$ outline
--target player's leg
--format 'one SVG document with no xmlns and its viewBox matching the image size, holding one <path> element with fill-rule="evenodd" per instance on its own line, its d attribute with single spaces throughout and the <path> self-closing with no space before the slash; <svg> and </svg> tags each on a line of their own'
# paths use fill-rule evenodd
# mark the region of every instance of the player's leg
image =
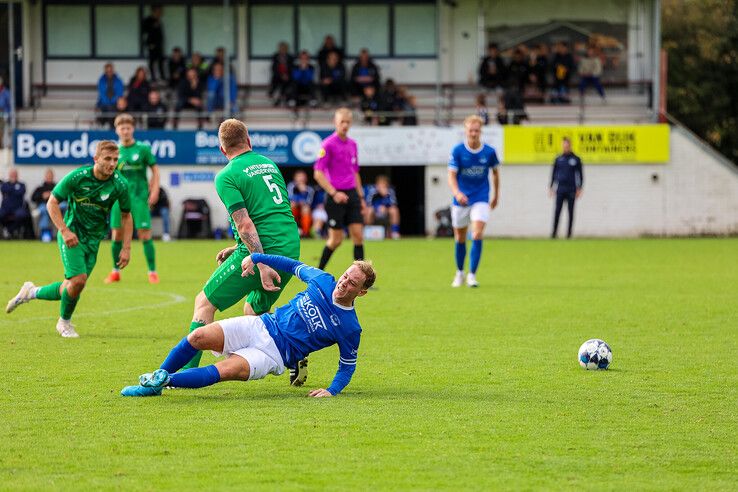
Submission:
<svg viewBox="0 0 738 492">
<path fill-rule="evenodd" d="M 122 251 L 122 241 L 123 237 L 122 230 L 122 223 L 120 207 L 118 202 L 116 201 L 111 209 L 110 219 L 111 235 L 111 247 L 113 266 L 112 270 L 104 280 L 105 283 L 120 282 L 120 272 L 118 266 L 120 252 Z"/>
<path fill-rule="evenodd" d="M 310 235 L 312 223 L 312 216 L 311 209 L 309 204 L 304 203 L 299 205 L 300 209 L 300 223 L 302 235 L 305 237 L 309 237 Z"/>
<path fill-rule="evenodd" d="M 574 207 L 576 198 L 575 196 L 575 192 L 570 192 L 566 197 L 569 223 L 568 223 L 567 238 L 571 238 L 572 234 L 573 225 L 574 217 Z"/>
<path fill-rule="evenodd" d="M 361 199 L 356 191 L 352 190 L 349 195 L 349 200 L 346 221 L 348 225 L 348 230 L 354 246 L 354 260 L 361 260 L 365 259 L 363 241 L 364 217 L 362 213 L 362 206 Z"/>
<path fill-rule="evenodd" d="M 391 231 L 391 235 L 392 239 L 400 239 L 400 216 L 399 207 L 392 205 L 394 206 L 389 207 L 389 214 Z"/>
<path fill-rule="evenodd" d="M 326 198 L 325 208 L 328 218 L 328 238 L 325 246 L 322 252 L 318 268 L 324 270 L 333 253 L 342 243 L 344 236 L 343 230 L 346 224 L 345 219 L 346 221 L 347 204 L 338 204 L 330 196 Z"/>
<path fill-rule="evenodd" d="M 470 221 L 470 207 L 464 206 L 451 205 L 451 216 L 452 226 L 454 233 L 455 246 L 454 250 L 455 254 L 456 272 L 454 279 L 452 283 L 452 287 L 459 287 L 463 284 L 464 278 L 464 267 L 466 255 L 466 240 L 468 228 Z"/>
<path fill-rule="evenodd" d="M 564 194 L 557 192 L 556 195 L 556 199 L 554 215 L 553 227 L 551 237 L 554 240 L 557 236 L 558 226 L 561 212 L 564 200 Z"/>
<path fill-rule="evenodd" d="M 470 213 L 472 242 L 470 254 L 470 268 L 467 277 L 467 285 L 471 287 L 478 287 L 478 283 L 476 279 L 476 273 L 481 259 L 483 242 L 484 228 L 489 219 L 490 213 L 490 207 L 488 203 L 484 202 L 477 202 L 472 205 Z"/>
<path fill-rule="evenodd" d="M 139 197 L 131 200 L 131 211 L 133 218 L 134 226 L 137 231 L 138 237 L 142 244 L 148 268 L 148 277 L 149 283 L 155 284 L 159 282 L 159 278 L 156 270 L 155 251 L 154 243 L 151 234 L 151 212 L 148 203 L 148 199 Z"/>
</svg>

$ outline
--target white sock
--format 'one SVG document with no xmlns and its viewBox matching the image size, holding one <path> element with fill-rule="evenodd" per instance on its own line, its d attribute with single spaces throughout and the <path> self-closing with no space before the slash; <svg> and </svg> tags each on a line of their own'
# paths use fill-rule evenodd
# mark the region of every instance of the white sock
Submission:
<svg viewBox="0 0 738 492">
<path fill-rule="evenodd" d="M 31 299 L 35 299 L 37 298 L 37 294 L 40 289 L 40 287 L 35 287 L 29 290 L 29 298 Z"/>
</svg>

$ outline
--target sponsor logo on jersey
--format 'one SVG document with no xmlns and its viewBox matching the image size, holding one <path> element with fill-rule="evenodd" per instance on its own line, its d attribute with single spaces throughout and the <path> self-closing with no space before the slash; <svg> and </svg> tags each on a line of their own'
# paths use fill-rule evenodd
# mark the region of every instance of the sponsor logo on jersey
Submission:
<svg viewBox="0 0 738 492">
<path fill-rule="evenodd" d="M 308 332 L 312 333 L 319 329 L 326 330 L 326 325 L 317 307 L 313 303 L 309 296 L 305 294 L 298 303 L 298 306 L 300 314 L 307 324 Z"/>
</svg>

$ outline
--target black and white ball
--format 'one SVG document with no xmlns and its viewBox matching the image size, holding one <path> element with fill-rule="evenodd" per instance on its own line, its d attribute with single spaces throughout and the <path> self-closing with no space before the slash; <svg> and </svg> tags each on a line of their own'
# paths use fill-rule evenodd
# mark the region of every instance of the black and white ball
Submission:
<svg viewBox="0 0 738 492">
<path fill-rule="evenodd" d="M 602 340 L 598 339 L 590 339 L 582 344 L 579 350 L 579 364 L 585 369 L 590 370 L 607 369 L 612 361 L 612 352 L 608 344 Z"/>
</svg>

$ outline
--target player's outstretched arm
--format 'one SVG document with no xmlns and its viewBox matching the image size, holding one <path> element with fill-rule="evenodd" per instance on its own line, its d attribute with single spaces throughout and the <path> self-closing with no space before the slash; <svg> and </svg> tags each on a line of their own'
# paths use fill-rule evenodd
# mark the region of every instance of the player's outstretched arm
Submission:
<svg viewBox="0 0 738 492">
<path fill-rule="evenodd" d="M 267 265 L 275 270 L 291 273 L 304 282 L 308 282 L 317 276 L 323 274 L 323 271 L 305 264 L 301 262 L 284 256 L 255 253 L 245 258 L 242 262 L 242 276 L 247 276 L 254 273 L 254 266 L 257 264 Z"/>
</svg>

